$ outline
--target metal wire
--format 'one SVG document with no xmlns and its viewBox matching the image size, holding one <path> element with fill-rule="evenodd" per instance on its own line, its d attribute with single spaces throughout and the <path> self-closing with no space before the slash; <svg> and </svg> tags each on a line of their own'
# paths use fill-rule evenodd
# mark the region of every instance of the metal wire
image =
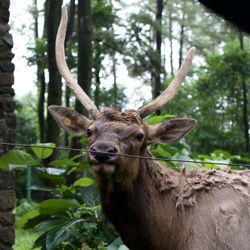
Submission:
<svg viewBox="0 0 250 250">
<path fill-rule="evenodd" d="M 187 163 L 202 164 L 215 165 L 228 166 L 239 167 L 250 168 L 250 164 L 246 164 L 242 163 L 243 164 L 234 163 L 230 163 L 211 161 L 191 160 L 177 159 L 161 157 L 149 157 L 145 156 L 133 155 L 118 153 L 109 153 L 110 155 L 114 154 L 126 157 L 133 158 L 137 158 L 142 159 L 159 161 L 174 162 Z M 58 147 L 39 145 L 35 145 L 15 143 L 4 142 L 0 142 L 0 145 L 10 146 L 14 146 L 32 148 L 40 148 L 49 149 L 64 150 L 80 152 L 93 152 L 93 151 L 86 149 L 81 149 L 65 147 Z M 106 152 L 99 152 L 95 151 L 95 153 L 106 154 Z"/>
</svg>

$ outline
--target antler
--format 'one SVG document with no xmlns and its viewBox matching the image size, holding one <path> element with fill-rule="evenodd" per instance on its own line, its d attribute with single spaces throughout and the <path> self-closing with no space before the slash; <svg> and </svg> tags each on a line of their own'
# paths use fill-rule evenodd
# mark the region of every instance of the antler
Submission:
<svg viewBox="0 0 250 250">
<path fill-rule="evenodd" d="M 137 111 L 141 118 L 145 117 L 151 113 L 159 109 L 170 100 L 174 97 L 178 90 L 187 73 L 192 62 L 193 57 L 197 48 L 193 47 L 191 48 L 190 48 L 176 76 L 166 89 L 155 99 L 148 104 L 141 108 Z"/>
<path fill-rule="evenodd" d="M 60 73 L 65 80 L 68 86 L 72 89 L 75 94 L 77 98 L 90 114 L 94 120 L 95 119 L 96 119 L 99 113 L 98 109 L 92 101 L 79 85 L 75 79 L 72 76 L 66 63 L 65 57 L 64 44 L 67 25 L 67 11 L 65 6 L 62 7 L 62 12 L 61 19 L 57 34 L 56 41 L 56 58 L 58 69 Z"/>
</svg>

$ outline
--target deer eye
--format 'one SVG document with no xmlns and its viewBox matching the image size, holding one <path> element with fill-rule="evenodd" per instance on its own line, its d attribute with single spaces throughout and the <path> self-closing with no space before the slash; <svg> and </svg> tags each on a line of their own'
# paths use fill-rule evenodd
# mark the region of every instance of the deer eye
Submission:
<svg viewBox="0 0 250 250">
<path fill-rule="evenodd" d="M 141 142 L 144 137 L 144 134 L 142 133 L 138 133 L 135 137 L 135 139 Z"/>
<path fill-rule="evenodd" d="M 87 129 L 86 133 L 88 137 L 92 136 L 93 132 L 91 129 Z"/>
</svg>

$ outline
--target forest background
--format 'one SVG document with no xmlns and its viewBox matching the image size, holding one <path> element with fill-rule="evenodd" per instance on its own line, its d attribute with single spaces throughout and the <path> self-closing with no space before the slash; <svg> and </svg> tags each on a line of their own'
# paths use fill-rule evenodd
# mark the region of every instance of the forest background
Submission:
<svg viewBox="0 0 250 250">
<path fill-rule="evenodd" d="M 249 114 L 248 109 L 249 87 L 249 39 L 247 35 L 206 10 L 196 1 L 148 1 L 141 3 L 134 1 L 93 1 L 87 6 L 86 0 L 81 8 L 77 6 L 82 2 L 70 1 L 69 6 L 70 14 L 67 37 L 67 58 L 69 65 L 82 87 L 93 99 L 98 107 L 111 106 L 119 109 L 134 108 L 140 107 L 152 97 L 156 97 L 169 83 L 181 64 L 185 51 L 192 46 L 197 47 L 197 53 L 193 67 L 179 94 L 161 113 L 193 117 L 198 120 L 198 126 L 188 139 L 194 152 L 207 153 L 219 148 L 226 150 L 234 154 L 247 155 L 249 151 Z M 58 127 L 47 112 L 47 106 L 54 104 L 69 106 L 83 112 L 61 79 L 57 71 L 54 58 L 54 41 L 60 17 L 60 8 L 62 1 L 55 1 L 50 7 L 48 0 L 44 8 L 38 8 L 36 0 L 33 4 L 29 6 L 29 14 L 33 16 L 32 23 L 22 25 L 29 27 L 33 34 L 28 45 L 29 52 L 28 56 L 24 55 L 28 65 L 34 65 L 37 69 L 37 79 L 34 83 L 38 93 L 29 93 L 30 98 L 19 98 L 18 103 L 23 104 L 19 109 L 20 119 L 29 119 L 20 123 L 18 134 L 22 135 L 18 142 L 34 143 L 39 142 L 54 142 L 58 145 L 70 145 L 70 140 L 60 138 Z M 91 15 L 91 19 L 83 25 L 80 20 Z M 29 125 L 35 126 L 30 130 Z"/>
<path fill-rule="evenodd" d="M 119 109 L 138 108 L 157 96 L 168 86 L 181 64 L 186 51 L 193 45 L 198 49 L 193 65 L 178 94 L 170 103 L 147 121 L 152 124 L 173 117 L 191 117 L 197 119 L 198 125 L 186 139 L 174 145 L 152 147 L 152 152 L 157 156 L 186 160 L 196 159 L 206 161 L 220 161 L 226 163 L 250 163 L 249 131 L 250 40 L 248 35 L 207 10 L 197 0 L 149 0 L 145 1 L 93 0 L 70 0 L 68 4 L 69 20 L 65 45 L 68 65 L 81 86 L 100 108 L 107 106 Z M 25 189 L 22 184 L 25 178 L 23 172 L 17 172 L 19 188 L 17 194 L 20 204 L 24 204 L 22 199 L 26 196 L 40 202 L 33 211 L 40 211 L 28 216 L 19 223 L 29 228 L 38 228 L 43 232 L 35 243 L 37 247 L 50 246 L 43 249 L 64 249 L 61 244 L 65 241 L 65 249 L 80 249 L 78 237 L 89 247 L 101 249 L 110 245 L 116 237 L 111 229 L 102 229 L 108 225 L 99 216 L 100 210 L 98 198 L 90 204 L 85 195 L 91 193 L 93 199 L 93 181 L 85 157 L 77 155 L 74 151 L 64 152 L 49 149 L 41 151 L 33 149 L 36 158 L 32 165 L 37 166 L 32 188 Z M 24 23 L 23 30 L 29 30 L 30 40 L 27 47 L 29 51 L 25 57 L 28 66 L 36 70 L 35 90 L 23 96 L 17 95 L 16 101 L 17 129 L 17 143 L 50 145 L 51 147 L 60 146 L 75 148 L 86 148 L 86 139 L 65 134 L 59 128 L 47 111 L 48 105 L 61 105 L 72 108 L 81 113 L 85 111 L 62 80 L 56 67 L 54 47 L 56 33 L 60 18 L 62 0 L 51 0 L 41 1 L 33 0 L 27 8 L 27 15 L 30 15 L 30 23 Z M 65 230 L 65 218 L 60 221 L 58 216 L 62 211 L 55 208 L 58 204 L 55 197 L 65 201 L 61 206 L 70 213 L 69 230 Z M 57 226 L 46 232 L 43 222 L 48 224 L 51 217 L 59 219 Z M 64 181 L 54 173 L 47 170 L 48 165 L 64 171 Z M 54 206 L 53 213 L 41 218 L 48 206 Z M 83 196 L 78 194 L 78 186 L 88 189 Z M 75 224 L 79 235 L 73 236 L 71 228 Z M 81 206 L 83 214 L 79 215 L 74 209 L 78 210 Z M 180 168 L 179 164 L 171 163 L 172 168 Z M 190 169 L 202 165 L 189 164 Z M 84 223 L 80 225 L 78 219 L 84 217 Z M 221 168 L 215 164 L 205 167 Z M 77 200 L 77 205 L 71 203 L 73 198 Z M 109 236 L 100 233 L 108 230 Z M 25 84 L 25 78 L 17 80 Z M 98 240 L 92 236 L 98 232 Z M 67 233 L 62 240 L 61 233 Z M 25 154 L 32 154 L 30 149 Z M 11 30 L 15 30 L 14 22 Z M 84 170 L 84 178 L 80 173 Z M 39 181 L 42 174 L 43 182 Z"/>
</svg>

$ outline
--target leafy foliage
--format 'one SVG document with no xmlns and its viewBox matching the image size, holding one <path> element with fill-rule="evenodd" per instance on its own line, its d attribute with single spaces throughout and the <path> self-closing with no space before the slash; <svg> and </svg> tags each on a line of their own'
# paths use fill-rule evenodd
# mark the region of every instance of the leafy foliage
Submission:
<svg viewBox="0 0 250 250">
<path fill-rule="evenodd" d="M 32 248 L 32 246 L 35 240 L 39 235 L 39 233 L 29 232 L 31 231 L 26 231 L 22 229 L 16 229 L 15 232 L 16 237 L 15 240 L 15 244 L 13 247 L 14 250 L 32 250 L 30 249 L 36 250 L 40 250 L 40 248 Z"/>
<path fill-rule="evenodd" d="M 245 147 L 243 116 L 243 83 L 247 84 L 249 90 L 250 78 L 250 53 L 239 49 L 238 43 L 228 44 L 223 53 L 210 55 L 207 60 L 207 66 L 200 69 L 197 73 L 198 77 L 197 81 L 192 84 L 186 84 L 175 99 L 168 106 L 168 110 L 174 111 L 182 116 L 188 116 L 197 119 L 198 124 L 189 137 L 189 141 L 195 153 L 208 153 L 220 148 L 235 154 L 243 154 Z M 250 152 L 245 152 L 246 155 Z M 249 99 L 249 93 L 247 98 Z M 249 112 L 248 119 L 249 121 Z"/>
<path fill-rule="evenodd" d="M 35 165 L 39 163 L 29 154 L 23 151 L 17 150 L 9 150 L 5 155 L 1 156 L 0 161 L 0 165 L 1 169 L 5 170 L 9 170 L 14 168 L 18 166 L 21 167 L 25 167 L 29 165 Z"/>
<path fill-rule="evenodd" d="M 38 171 L 41 171 L 40 175 L 47 178 L 54 183 L 55 187 L 54 189 L 49 188 L 48 191 L 52 194 L 53 198 L 47 199 L 37 204 L 31 206 L 25 201 L 18 209 L 18 218 L 17 226 L 26 230 L 34 230 L 39 233 L 39 237 L 34 241 L 34 247 L 48 250 L 67 249 L 80 249 L 83 245 L 91 249 L 104 249 L 116 239 L 117 235 L 112 226 L 106 220 L 101 211 L 99 195 L 95 181 L 91 176 L 82 177 L 77 180 L 71 185 L 66 185 L 66 179 L 55 172 L 49 172 L 42 167 L 42 160 L 46 157 L 53 153 L 53 149 L 38 149 L 38 146 L 48 146 L 48 144 L 40 144 L 32 146 L 34 156 L 22 151 L 12 150 L 0 159 L 0 165 L 6 167 L 12 165 L 15 161 L 15 164 L 32 165 L 36 166 Z M 73 171 L 82 171 L 82 167 L 87 170 L 84 172 L 88 175 L 88 164 L 76 161 L 79 157 L 79 155 L 69 159 L 61 159 L 51 162 L 50 166 L 58 166 L 60 170 L 64 170 L 64 177 Z M 34 190 L 46 190 L 46 187 L 36 186 Z"/>
<path fill-rule="evenodd" d="M 36 156 L 40 159 L 45 159 L 51 156 L 53 152 L 53 147 L 54 149 L 56 145 L 53 143 L 39 143 L 41 144 L 37 144 L 33 145 L 32 149 Z M 40 146 L 42 147 L 39 147 Z"/>
</svg>

